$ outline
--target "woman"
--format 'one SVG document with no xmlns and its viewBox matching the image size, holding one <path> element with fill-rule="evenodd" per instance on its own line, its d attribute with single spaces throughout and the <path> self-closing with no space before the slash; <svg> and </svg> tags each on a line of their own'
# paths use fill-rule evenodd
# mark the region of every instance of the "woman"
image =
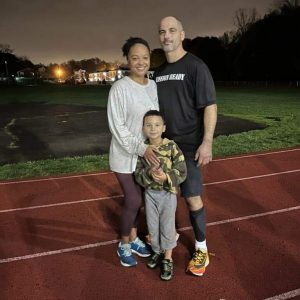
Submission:
<svg viewBox="0 0 300 300">
<path fill-rule="evenodd" d="M 135 253 L 143 257 L 148 257 L 151 253 L 144 243 L 137 236 L 137 218 L 142 202 L 142 194 L 140 186 L 135 182 L 133 173 L 135 170 L 138 156 L 142 156 L 150 162 L 154 163 L 158 161 L 155 154 L 155 147 L 144 144 L 144 140 L 142 132 L 142 122 L 144 114 L 149 110 L 158 109 L 157 91 L 155 82 L 146 78 L 146 74 L 149 69 L 150 63 L 150 48 L 147 42 L 140 38 L 131 38 L 126 41 L 122 48 L 123 54 L 127 59 L 130 72 L 130 75 L 125 77 L 114 83 L 110 90 L 107 109 L 109 125 L 110 130 L 112 134 L 112 139 L 110 147 L 109 160 L 111 170 L 114 171 L 124 193 L 124 201 L 121 216 L 121 240 L 118 246 L 117 253 L 123 266 L 129 267 L 137 264 L 136 258 L 131 253 Z"/>
</svg>

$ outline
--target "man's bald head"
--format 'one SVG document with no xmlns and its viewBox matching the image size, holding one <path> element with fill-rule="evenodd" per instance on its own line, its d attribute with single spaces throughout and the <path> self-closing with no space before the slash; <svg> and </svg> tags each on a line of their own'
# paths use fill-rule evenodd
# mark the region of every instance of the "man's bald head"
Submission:
<svg viewBox="0 0 300 300">
<path fill-rule="evenodd" d="M 162 18 L 160 22 L 160 26 L 165 23 L 172 24 L 177 25 L 175 26 L 179 29 L 177 30 L 183 31 L 183 26 L 181 21 L 177 18 L 173 16 L 168 16 L 163 18 Z"/>
</svg>

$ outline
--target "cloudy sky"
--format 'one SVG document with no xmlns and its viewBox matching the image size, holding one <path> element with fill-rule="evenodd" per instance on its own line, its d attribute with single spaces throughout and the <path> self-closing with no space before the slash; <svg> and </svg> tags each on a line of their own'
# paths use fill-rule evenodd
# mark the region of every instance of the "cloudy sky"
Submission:
<svg viewBox="0 0 300 300">
<path fill-rule="evenodd" d="M 157 31 L 159 20 L 164 16 L 173 15 L 182 20 L 187 37 L 192 38 L 199 36 L 220 36 L 226 31 L 234 29 L 233 20 L 234 12 L 240 8 L 250 9 L 255 7 L 261 16 L 268 12 L 275 0 L 129 0 L 0 0 L 0 44 L 9 44 L 18 56 L 27 56 L 32 62 L 48 64 L 50 62 L 62 63 L 71 59 L 79 59 L 95 57 L 109 61 L 123 61 L 120 48 L 126 39 L 130 36 L 139 36 L 148 40 L 152 49 L 159 47 Z"/>
</svg>

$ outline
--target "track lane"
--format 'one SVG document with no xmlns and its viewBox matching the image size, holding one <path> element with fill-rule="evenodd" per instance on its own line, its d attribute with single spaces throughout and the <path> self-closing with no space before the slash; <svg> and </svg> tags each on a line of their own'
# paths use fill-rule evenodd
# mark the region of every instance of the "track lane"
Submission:
<svg viewBox="0 0 300 300">
<path fill-rule="evenodd" d="M 77 175 L 67 177 L 63 177 L 35 180 L 0 183 L 0 193 L 1 197 L 0 210 L 4 210 L 22 207 L 27 207 L 53 204 L 63 202 L 73 201 L 122 195 L 122 192 L 116 179 L 113 173 L 100 173 L 98 174 L 86 174 L 81 176 Z M 300 148 L 292 151 L 285 152 L 281 152 L 258 154 L 245 157 L 241 156 L 218 160 L 210 164 L 204 168 L 204 172 L 205 184 L 208 185 L 223 181 L 258 176 L 268 176 L 269 174 L 293 171 L 300 169 Z"/>
<path fill-rule="evenodd" d="M 181 234 L 179 245 L 174 252 L 175 270 L 175 276 L 173 281 L 166 283 L 159 280 L 159 269 L 151 270 L 147 269 L 145 265 L 146 259 L 138 258 L 139 263 L 137 267 L 130 269 L 122 268 L 115 253 L 115 244 L 69 253 L 14 262 L 0 266 L 0 273 L 5 272 L 2 293 L 3 297 L 10 299 L 26 298 L 35 299 L 118 299 L 126 294 L 127 298 L 136 297 L 142 297 L 146 299 L 170 299 L 170 295 L 175 299 L 190 299 L 191 291 L 199 298 L 206 299 L 262 299 L 275 295 L 298 289 L 299 285 L 298 279 L 300 263 L 299 245 L 299 211 L 278 215 L 274 215 L 254 220 L 249 220 L 209 227 L 208 231 L 211 262 L 204 277 L 200 278 L 186 275 L 184 270 L 190 255 L 188 248 L 192 239 L 192 231 L 187 231 Z M 15 283 L 10 286 L 9 282 Z"/>
<path fill-rule="evenodd" d="M 6 246 L 1 252 L 1 259 L 17 256 L 21 256 L 96 243 L 118 239 L 118 232 L 122 198 L 118 197 L 103 200 L 84 203 L 80 203 L 58 207 L 46 207 L 38 209 L 19 211 L 1 214 L 0 225 L 0 235 Z M 300 174 L 286 174 L 281 176 L 255 179 L 208 186 L 204 196 L 208 222 L 214 222 L 283 209 L 299 205 L 300 186 L 296 184 Z M 183 199 L 179 199 L 176 217 L 177 227 L 182 228 L 190 226 L 187 209 Z M 141 231 L 145 233 L 145 221 L 143 213 L 141 219 Z"/>
<path fill-rule="evenodd" d="M 115 253 L 115 239 L 118 230 L 117 223 L 121 199 L 113 199 L 34 209 L 25 211 L 12 211 L 2 213 L 0 219 L 1 257 L 13 257 L 10 255 L 31 254 L 39 251 L 56 250 L 63 246 L 70 247 L 99 240 L 99 236 L 109 243 L 91 248 L 35 258 L 0 264 L 1 294 L 5 299 L 103 299 L 116 299 L 125 294 L 129 297 L 135 297 L 169 299 L 170 297 L 181 299 L 189 299 L 191 290 L 203 299 L 263 299 L 280 295 L 292 295 L 299 290 L 299 276 L 300 262 L 299 251 L 300 221 L 299 208 L 292 211 L 280 211 L 270 215 L 251 216 L 254 218 L 233 219 L 275 210 L 299 206 L 299 172 L 236 181 L 210 184 L 214 182 L 207 181 L 204 198 L 207 208 L 209 225 L 207 231 L 211 262 L 203 279 L 185 275 L 184 270 L 190 256 L 189 249 L 193 247 L 193 234 L 189 228 L 182 231 L 179 243 L 174 255 L 176 272 L 174 280 L 168 283 L 161 282 L 158 277 L 159 271 L 148 270 L 144 265 L 145 259 L 139 259 L 140 264 L 135 268 L 129 270 L 121 267 Z M 290 163 L 287 152 L 281 153 L 286 157 L 260 161 L 256 160 L 248 169 L 250 176 L 254 170 L 278 172 L 277 159 L 282 160 L 285 167 L 298 167 L 299 155 L 293 155 L 298 151 L 294 151 Z M 92 196 L 97 194 L 98 175 L 85 176 L 68 178 L 67 189 L 73 188 L 72 194 L 75 200 L 82 200 L 77 188 L 84 184 L 87 193 Z M 25 207 L 29 204 L 47 204 L 48 199 L 42 194 L 48 188 L 45 184 L 36 197 L 23 198 L 15 192 L 12 208 Z M 53 196 L 60 204 L 67 200 L 63 184 L 58 185 L 59 179 L 50 179 L 57 189 Z M 189 227 L 184 201 L 179 201 L 177 217 L 179 225 Z M 226 175 L 227 180 L 243 178 L 241 171 L 231 171 L 226 173 L 220 172 L 214 180 Z M 116 182 L 109 191 L 103 188 L 104 193 L 119 193 Z M 10 196 L 3 200 L 1 193 L 1 202 L 7 202 L 4 207 L 9 208 Z M 223 165 L 224 161 L 220 159 L 225 170 L 236 165 Z M 245 158 L 232 158 L 232 162 Z M 39 202 L 40 197 L 47 202 L 43 203 Z M 41 181 L 49 185 L 49 181 Z M 260 165 L 267 169 L 261 170 Z M 273 157 L 273 154 L 263 156 Z M 103 180 L 109 186 L 109 181 Z M 133 285 L 134 289 L 127 288 Z"/>
</svg>

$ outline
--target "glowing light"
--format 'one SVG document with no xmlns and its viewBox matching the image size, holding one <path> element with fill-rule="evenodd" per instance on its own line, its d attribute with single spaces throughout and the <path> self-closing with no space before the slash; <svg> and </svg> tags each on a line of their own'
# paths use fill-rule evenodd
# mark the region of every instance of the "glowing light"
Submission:
<svg viewBox="0 0 300 300">
<path fill-rule="evenodd" d="M 61 75 L 62 77 L 63 72 L 60 68 L 59 66 L 57 70 L 56 69 L 56 74 L 58 78 L 58 81 L 59 83 L 62 82 L 61 79 Z"/>
<path fill-rule="evenodd" d="M 56 73 L 59 78 L 61 77 L 62 73 L 63 73 L 61 69 L 60 68 L 56 70 Z"/>
</svg>

